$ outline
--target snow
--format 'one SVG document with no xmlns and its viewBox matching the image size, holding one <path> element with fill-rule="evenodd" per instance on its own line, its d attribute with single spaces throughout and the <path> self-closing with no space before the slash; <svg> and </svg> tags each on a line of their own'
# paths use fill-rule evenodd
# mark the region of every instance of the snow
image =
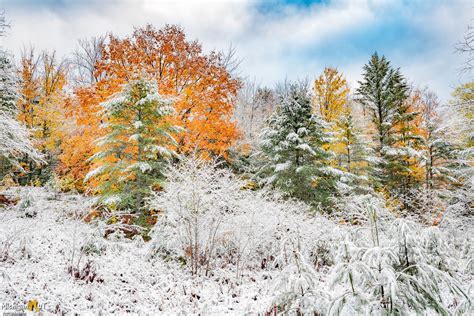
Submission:
<svg viewBox="0 0 474 316">
<path fill-rule="evenodd" d="M 371 195 L 350 197 L 347 210 L 332 219 L 309 213 L 306 204 L 281 199 L 276 192 L 240 190 L 242 182 L 225 169 L 214 169 L 210 165 L 189 161 L 184 165 L 170 169 L 167 174 L 170 179 L 163 192 L 151 197 L 150 205 L 161 209 L 157 224 L 151 233 L 152 241 L 145 242 L 140 235 L 127 239 L 119 230 L 105 238 L 106 221 L 97 220 L 87 223 L 82 219 L 93 209 L 94 199 L 80 195 L 58 193 L 52 189 L 31 187 L 11 188 L 5 194 L 20 198 L 18 205 L 0 208 L 0 302 L 25 306 L 28 300 L 35 299 L 49 313 L 69 313 L 198 314 L 262 314 L 278 306 L 279 312 L 300 310 L 304 313 L 339 314 L 343 315 L 383 313 L 377 289 L 383 285 L 402 314 L 426 311 L 433 314 L 435 308 L 453 313 L 467 313 L 474 293 L 472 267 L 473 225 L 458 215 L 459 205 L 452 205 L 441 227 L 426 226 L 409 219 L 397 218 L 385 209 L 381 200 Z M 196 228 L 199 249 L 208 249 L 210 237 L 215 238 L 214 251 L 206 252 L 211 267 L 206 270 L 206 262 L 196 262 L 198 269 L 193 272 L 186 248 L 190 236 L 186 227 Z M 420 295 L 412 284 L 417 284 L 434 293 L 440 288 L 442 301 L 435 304 Z M 405 273 L 397 267 L 403 263 L 405 252 L 410 263 L 418 272 Z M 81 271 L 88 277 L 83 280 L 72 276 L 68 271 Z M 412 308 L 406 305 L 414 299 Z M 351 281 L 356 292 L 351 292 Z"/>
<path fill-rule="evenodd" d="M 275 173 L 284 171 L 290 169 L 292 166 L 292 162 L 290 161 L 286 161 L 288 162 L 280 163 L 275 165 L 274 170 Z"/>
<path fill-rule="evenodd" d="M 84 179 L 84 181 L 88 181 L 90 179 L 102 174 L 107 168 L 106 166 L 100 166 L 96 168 L 87 173 Z"/>
<path fill-rule="evenodd" d="M 37 163 L 43 163 L 43 156 L 34 148 L 33 144 L 30 140 L 30 133 L 25 127 L 12 117 L 0 109 L 0 159 L 2 158 L 19 167 L 18 160 L 23 157 L 28 157 Z"/>
<path fill-rule="evenodd" d="M 126 171 L 135 170 L 139 170 L 143 173 L 145 173 L 150 171 L 153 169 L 151 165 L 149 163 L 145 162 L 137 162 L 128 166 L 125 170 Z"/>
<path fill-rule="evenodd" d="M 270 297 L 263 291 L 268 287 L 274 273 L 265 271 L 255 274 L 244 274 L 238 282 L 229 278 L 230 273 L 226 271 L 216 271 L 212 277 L 192 276 L 178 264 L 158 260 L 150 261 L 146 259 L 148 248 L 141 238 L 133 240 L 126 239 L 118 235 L 107 239 L 103 238 L 103 224 L 87 224 L 81 220 L 88 210 L 89 199 L 76 195 L 57 194 L 42 188 L 23 188 L 9 192 L 21 196 L 30 191 L 33 200 L 30 207 L 39 213 L 33 218 L 23 217 L 21 212 L 16 207 L 0 209 L 0 237 L 2 248 L 6 247 L 5 240 L 14 235 L 13 243 L 9 246 L 8 260 L 0 260 L 0 302 L 7 302 L 24 306 L 29 299 L 36 299 L 50 314 L 59 311 L 69 313 L 115 312 L 120 313 L 151 314 L 164 313 L 168 314 L 211 313 L 240 313 L 246 310 L 264 310 L 270 303 Z M 88 283 L 73 278 L 67 271 L 69 264 L 83 266 L 88 260 L 92 261 L 98 276 L 103 281 Z M 79 258 L 80 249 L 86 246 L 96 249 L 100 254 L 93 253 Z M 76 251 L 74 259 L 72 250 Z"/>
</svg>

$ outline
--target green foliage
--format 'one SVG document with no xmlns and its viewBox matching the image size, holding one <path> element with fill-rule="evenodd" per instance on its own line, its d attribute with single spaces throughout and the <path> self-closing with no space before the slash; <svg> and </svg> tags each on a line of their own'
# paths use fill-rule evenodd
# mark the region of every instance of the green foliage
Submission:
<svg viewBox="0 0 474 316">
<path fill-rule="evenodd" d="M 12 63 L 11 58 L 6 51 L 0 50 L 0 111 L 13 117 L 17 113 L 16 102 L 18 97 L 17 90 L 17 85 L 18 81 L 15 75 L 14 67 Z"/>
<path fill-rule="evenodd" d="M 414 136 L 410 129 L 410 122 L 415 118 L 416 113 L 410 111 L 409 105 L 405 103 L 408 96 L 409 89 L 405 80 L 399 69 L 394 69 L 389 62 L 384 56 L 381 57 L 375 52 L 368 63 L 364 67 L 363 80 L 359 82 L 360 87 L 357 90 L 358 99 L 364 107 L 368 110 L 375 128 L 374 139 L 376 153 L 380 159 L 376 177 L 380 184 L 392 187 L 397 187 L 400 176 L 408 172 L 406 163 L 407 157 L 411 157 L 414 153 L 413 149 L 409 144 Z"/>
<path fill-rule="evenodd" d="M 324 121 L 312 113 L 312 108 L 307 85 L 300 83 L 298 84 L 287 84 L 280 92 L 280 103 L 276 111 L 267 122 L 268 126 L 263 130 L 261 148 L 265 165 L 263 166 L 261 171 L 265 177 L 265 182 L 280 189 L 288 195 L 315 205 L 317 204 L 328 205 L 331 197 L 335 190 L 335 170 L 327 165 L 331 154 L 322 147 L 330 142 L 330 136 L 325 130 L 326 126 Z"/>
<path fill-rule="evenodd" d="M 101 196 L 100 202 L 111 207 L 120 209 L 133 208 L 137 211 L 141 209 L 144 197 L 150 193 L 152 186 L 159 185 L 162 178 L 161 172 L 169 159 L 177 155 L 170 147 L 176 144 L 171 133 L 177 129 L 165 120 L 173 112 L 172 101 L 159 95 L 156 82 L 139 79 L 126 84 L 122 91 L 103 104 L 105 127 L 108 133 L 97 141 L 99 152 L 90 158 L 97 167 L 86 176 L 86 181 L 95 178 L 98 182 L 97 189 Z"/>
<path fill-rule="evenodd" d="M 355 122 L 351 111 L 347 110 L 342 115 L 336 123 L 335 142 L 334 150 L 336 155 L 337 167 L 344 172 L 343 182 L 340 183 L 345 185 L 345 189 L 341 190 L 347 193 L 367 193 L 372 191 L 370 184 L 371 178 L 368 176 L 373 173 L 371 169 L 377 160 L 374 156 L 374 153 L 364 138 L 360 129 Z"/>
</svg>

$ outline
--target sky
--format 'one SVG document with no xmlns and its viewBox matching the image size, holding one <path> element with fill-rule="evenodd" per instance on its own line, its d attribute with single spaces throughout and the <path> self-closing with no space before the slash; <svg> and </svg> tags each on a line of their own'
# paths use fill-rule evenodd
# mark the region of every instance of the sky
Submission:
<svg viewBox="0 0 474 316">
<path fill-rule="evenodd" d="M 23 47 L 32 45 L 37 50 L 56 50 L 58 55 L 68 57 L 75 48 L 78 40 L 111 32 L 119 36 L 126 36 L 132 33 L 134 27 L 140 27 L 150 23 L 159 28 L 166 24 L 177 24 L 183 27 L 189 39 L 196 39 L 201 42 L 205 51 L 215 50 L 224 51 L 233 45 L 241 62 L 238 73 L 243 77 L 269 87 L 286 79 L 314 79 L 328 66 L 336 67 L 345 74 L 352 88 L 356 88 L 362 74 L 362 67 L 375 51 L 387 57 L 395 67 L 399 67 L 410 83 L 420 87 L 427 87 L 439 95 L 441 102 L 447 102 L 454 87 L 471 79 L 472 75 L 460 73 L 464 57 L 455 52 L 455 44 L 461 40 L 473 16 L 474 1 L 468 0 L 387 0 L 249 0 L 245 1 L 215 0 L 165 0 L 0 0 L 1 5 L 11 26 L 7 37 L 1 39 L 3 45 L 18 57 Z"/>
</svg>

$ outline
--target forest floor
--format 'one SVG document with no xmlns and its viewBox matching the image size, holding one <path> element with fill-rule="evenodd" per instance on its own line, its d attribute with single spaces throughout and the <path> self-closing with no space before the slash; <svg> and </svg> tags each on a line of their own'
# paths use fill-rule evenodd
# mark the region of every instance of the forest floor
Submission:
<svg viewBox="0 0 474 316">
<path fill-rule="evenodd" d="M 0 208 L 0 239 L 2 243 L 0 250 L 0 311 L 25 310 L 29 301 L 36 300 L 41 311 L 50 313 L 65 312 L 89 313 L 106 312 L 148 314 L 164 313 L 169 314 L 187 314 L 200 312 L 207 314 L 233 313 L 241 314 L 245 311 L 264 311 L 270 304 L 271 297 L 267 290 L 273 273 L 266 271 L 242 277 L 237 281 L 229 276 L 233 271 L 222 271 L 208 277 L 193 277 L 177 263 L 167 263 L 162 260 L 147 260 L 147 245 L 141 237 L 131 239 L 114 236 L 102 238 L 100 225 L 89 224 L 81 220 L 91 207 L 91 200 L 80 195 L 60 194 L 41 188 L 17 188 L 6 192 L 12 196 L 22 196 L 28 200 L 26 207 L 13 206 Z"/>
<path fill-rule="evenodd" d="M 345 290 L 342 281 L 331 288 L 330 271 L 337 272 L 335 261 L 342 258 L 337 252 L 340 245 L 351 236 L 357 242 L 364 242 L 368 235 L 358 226 L 347 225 L 319 216 L 293 218 L 283 210 L 257 206 L 263 225 L 254 227 L 263 234 L 258 236 L 256 249 L 246 268 L 236 271 L 236 266 L 221 260 L 216 268 L 206 275 L 193 276 L 180 260 L 167 260 L 164 256 L 150 257 L 150 249 L 153 241 L 145 241 L 140 234 L 129 239 L 119 229 L 114 233 L 106 233 L 114 225 L 101 220 L 84 221 L 93 208 L 94 200 L 83 195 L 59 193 L 51 189 L 31 187 L 16 187 L 0 193 L 18 200 L 16 205 L 0 207 L 0 312 L 23 312 L 33 301 L 43 313 L 69 313 L 90 314 L 107 313 L 158 314 L 176 315 L 181 314 L 262 314 L 271 310 L 278 292 L 282 293 L 294 286 L 312 286 L 314 291 L 302 301 L 311 299 L 310 304 L 317 304 L 321 298 L 336 301 Z M 273 259 L 282 251 L 276 246 L 278 231 L 288 232 L 300 228 L 302 233 L 300 240 L 311 255 L 316 253 L 315 266 L 311 274 L 293 277 L 301 266 L 264 266 L 262 259 L 270 253 Z M 472 263 L 472 236 L 473 228 L 472 219 L 469 223 L 462 219 L 463 225 L 455 222 L 449 225 L 455 230 L 439 231 L 449 239 L 447 246 L 454 245 L 460 259 L 453 265 L 460 272 L 462 285 L 471 300 L 474 294 L 473 275 L 463 267 Z M 447 295 L 444 301 L 454 311 L 459 305 L 459 301 Z M 440 254 L 428 259 L 438 262 L 456 262 L 449 258 Z M 263 232 L 264 226 L 273 227 L 273 232 Z M 387 235 L 381 242 L 389 242 L 391 237 Z M 405 291 L 401 287 L 399 295 L 402 299 Z M 431 249 L 427 239 L 427 243 L 424 251 Z M 426 236 L 432 236 L 428 226 Z M 420 243 L 416 242 L 414 256 Z M 314 245 L 315 249 L 310 251 L 308 245 Z M 266 241 L 260 236 L 267 236 Z M 464 230 L 456 229 L 462 226 Z"/>
</svg>

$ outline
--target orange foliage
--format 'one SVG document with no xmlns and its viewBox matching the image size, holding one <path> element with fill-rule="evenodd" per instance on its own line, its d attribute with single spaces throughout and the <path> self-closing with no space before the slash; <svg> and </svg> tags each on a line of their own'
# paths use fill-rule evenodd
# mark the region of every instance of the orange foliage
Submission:
<svg viewBox="0 0 474 316">
<path fill-rule="evenodd" d="M 196 41 L 190 42 L 186 40 L 184 32 L 178 26 L 167 26 L 160 30 L 156 30 L 150 25 L 144 28 L 135 30 L 133 37 L 122 40 L 115 37 L 110 37 L 110 43 L 104 47 L 103 56 L 98 66 L 98 71 L 103 79 L 98 82 L 108 89 L 116 87 L 143 71 L 158 82 L 160 94 L 177 96 L 175 124 L 182 126 L 186 130 L 179 136 L 180 151 L 187 152 L 197 149 L 212 154 L 225 156 L 228 149 L 235 141 L 238 135 L 235 124 L 230 120 L 233 110 L 233 102 L 240 84 L 238 80 L 232 77 L 226 69 L 222 55 L 212 52 L 208 55 L 204 55 L 200 44 Z"/>
<path fill-rule="evenodd" d="M 329 122 L 337 121 L 344 113 L 347 103 L 347 98 L 350 91 L 347 82 L 342 73 L 337 70 L 336 68 L 326 67 L 323 72 L 314 83 L 314 90 L 315 94 L 313 104 L 317 113 L 324 119 Z"/>
<path fill-rule="evenodd" d="M 101 59 L 95 64 L 98 81 L 94 86 L 79 89 L 75 91 L 76 99 L 69 110 L 69 115 L 76 120 L 77 128 L 64 143 L 62 156 L 63 170 L 77 179 L 82 179 L 89 167 L 86 159 L 94 152 L 93 141 L 105 131 L 100 129 L 100 103 L 121 89 L 123 84 L 144 74 L 156 80 L 160 94 L 175 97 L 175 116 L 171 119 L 173 124 L 184 128 L 177 138 L 179 146 L 178 152 L 185 153 L 197 151 L 205 157 L 212 155 L 220 155 L 226 157 L 228 149 L 234 144 L 239 135 L 236 125 L 231 119 L 233 112 L 233 103 L 241 83 L 226 70 L 224 55 L 213 52 L 204 55 L 200 42 L 186 40 L 183 30 L 176 26 L 166 26 L 158 31 L 150 25 L 144 28 L 136 29 L 131 37 L 122 39 L 110 35 L 108 43 L 103 46 Z"/>
<path fill-rule="evenodd" d="M 62 144 L 62 152 L 59 157 L 61 164 L 58 171 L 62 176 L 67 175 L 74 182 L 74 186 L 81 191 L 84 189 L 83 184 L 83 180 L 90 168 L 91 164 L 88 160 L 95 152 L 95 147 L 93 141 L 103 135 L 103 131 L 100 127 L 101 120 L 97 118 L 100 110 L 100 102 L 103 101 L 95 92 L 93 88 L 78 88 L 75 92 L 75 97 L 67 104 L 66 111 L 66 115 L 67 119 L 76 123 L 76 126 L 69 132 L 68 137 L 64 138 Z"/>
</svg>

